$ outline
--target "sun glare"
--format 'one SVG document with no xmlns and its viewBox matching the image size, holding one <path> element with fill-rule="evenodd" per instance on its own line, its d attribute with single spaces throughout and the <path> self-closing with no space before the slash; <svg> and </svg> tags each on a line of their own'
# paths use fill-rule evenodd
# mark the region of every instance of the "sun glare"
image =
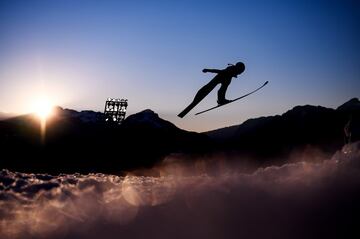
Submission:
<svg viewBox="0 0 360 239">
<path fill-rule="evenodd" d="M 40 126 L 41 142 L 44 143 L 45 143 L 46 128 L 48 118 L 52 115 L 53 111 L 54 104 L 47 98 L 39 98 L 33 102 L 32 107 L 32 111 L 40 120 Z"/>
<path fill-rule="evenodd" d="M 41 119 L 46 119 L 51 116 L 53 108 L 53 105 L 50 100 L 46 99 L 40 99 L 36 101 L 35 101 L 33 105 L 33 112 Z"/>
</svg>

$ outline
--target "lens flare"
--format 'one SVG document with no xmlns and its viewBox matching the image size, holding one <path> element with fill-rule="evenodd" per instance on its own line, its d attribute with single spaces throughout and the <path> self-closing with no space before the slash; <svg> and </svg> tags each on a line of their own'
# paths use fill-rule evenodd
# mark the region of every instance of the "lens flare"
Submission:
<svg viewBox="0 0 360 239">
<path fill-rule="evenodd" d="M 46 127 L 46 122 L 49 117 L 53 114 L 53 109 L 54 105 L 50 99 L 44 97 L 42 98 L 40 98 L 34 101 L 32 105 L 32 111 L 40 120 L 40 127 L 41 141 L 43 142 L 45 141 Z"/>
<path fill-rule="evenodd" d="M 40 119 L 45 120 L 49 117 L 50 117 L 52 113 L 53 105 L 50 100 L 43 98 L 44 99 L 40 99 L 34 102 L 33 107 L 33 111 Z"/>
</svg>

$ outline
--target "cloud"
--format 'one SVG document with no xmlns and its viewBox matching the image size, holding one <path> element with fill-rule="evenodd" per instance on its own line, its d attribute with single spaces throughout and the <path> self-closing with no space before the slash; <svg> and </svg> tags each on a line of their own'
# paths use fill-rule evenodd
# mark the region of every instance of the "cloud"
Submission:
<svg viewBox="0 0 360 239">
<path fill-rule="evenodd" d="M 331 158 L 320 162 L 299 162 L 257 169 L 252 173 L 240 173 L 233 168 L 221 168 L 217 174 L 208 174 L 201 163 L 195 166 L 199 173 L 183 174 L 186 170 L 169 158 L 161 169 L 162 174 L 158 177 L 129 175 L 124 177 L 102 174 L 66 174 L 55 176 L 44 174 L 34 174 L 20 173 L 4 170 L 0 171 L 0 238 L 225 238 L 344 238 L 356 231 L 357 227 L 355 219 L 360 217 L 360 142 L 345 147 Z"/>
</svg>

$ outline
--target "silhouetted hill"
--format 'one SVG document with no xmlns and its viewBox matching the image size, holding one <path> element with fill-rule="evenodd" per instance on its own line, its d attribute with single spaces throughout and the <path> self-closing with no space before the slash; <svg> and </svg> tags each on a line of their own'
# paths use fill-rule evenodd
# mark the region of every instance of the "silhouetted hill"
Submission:
<svg viewBox="0 0 360 239">
<path fill-rule="evenodd" d="M 360 140 L 360 103 L 358 99 L 354 98 L 337 108 L 336 110 L 319 106 L 313 106 L 309 105 L 301 106 L 297 106 L 283 114 L 274 116 L 256 118 L 247 120 L 243 124 L 207 132 L 205 133 L 219 143 L 225 150 L 234 150 L 244 153 L 263 158 L 272 158 L 286 156 L 294 150 L 306 147 L 316 147 L 327 152 L 332 152 L 342 146 L 345 140 L 344 127 L 352 117 L 351 124 L 352 140 Z"/>
<path fill-rule="evenodd" d="M 4 120 L 15 116 L 15 114 L 8 113 L 0 112 L 0 120 Z"/>
<path fill-rule="evenodd" d="M 161 119 L 156 113 L 149 109 L 147 109 L 141 112 L 128 116 L 124 122 L 123 126 L 126 127 L 140 127 L 155 128 L 165 130 L 180 130 L 175 125 L 168 121 Z"/>
<path fill-rule="evenodd" d="M 222 153 L 225 157 L 242 159 L 242 156 L 250 156 L 251 160 L 257 164 L 264 164 L 278 162 L 283 163 L 294 150 L 303 151 L 310 147 L 314 147 L 330 154 L 341 147 L 345 140 L 344 128 L 346 124 L 353 140 L 360 140 L 360 108 L 358 99 L 352 99 L 336 109 L 308 105 L 302 106 L 297 106 L 281 115 L 256 118 L 247 120 L 243 124 L 229 127 L 205 133 L 188 132 L 161 118 L 154 112 L 148 109 L 127 117 L 121 126 L 110 126 L 105 124 L 103 114 L 99 112 L 87 111 L 79 111 L 57 107 L 54 115 L 47 123 L 45 140 L 41 140 L 39 119 L 32 115 L 24 115 L 0 121 L 0 137 L 1 153 L 0 168 L 7 168 L 18 171 L 43 172 L 59 173 L 64 172 L 106 172 L 117 173 L 127 170 L 144 167 L 150 167 L 161 160 L 167 155 L 176 153 L 206 156 L 213 153 Z"/>
<path fill-rule="evenodd" d="M 64 109 L 60 107 L 55 107 L 55 109 L 54 110 L 56 115 L 64 117 L 71 119 L 80 121 L 84 123 L 97 123 L 102 122 L 104 118 L 104 114 L 100 112 L 96 112 L 89 110 L 80 111 L 80 112 L 70 109 Z"/>
<path fill-rule="evenodd" d="M 360 109 L 360 102 L 358 98 L 354 98 L 350 100 L 337 108 L 338 111 L 347 111 L 351 113 L 353 111 L 359 111 Z"/>
<path fill-rule="evenodd" d="M 130 169 L 151 166 L 170 153 L 178 152 L 197 153 L 206 151 L 209 141 L 208 137 L 202 134 L 182 130 L 171 123 L 160 118 L 157 114 L 150 110 L 146 110 L 130 116 L 119 126 L 110 126 L 104 123 L 104 118 L 102 113 L 90 111 L 78 111 L 56 107 L 54 116 L 48 121 L 45 142 L 41 141 L 39 120 L 33 115 L 25 115 L 0 122 L 0 142 L 2 146 L 2 155 L 6 155 L 5 159 L 0 161 L 0 167 L 24 171 L 69 172 L 119 172 Z"/>
</svg>

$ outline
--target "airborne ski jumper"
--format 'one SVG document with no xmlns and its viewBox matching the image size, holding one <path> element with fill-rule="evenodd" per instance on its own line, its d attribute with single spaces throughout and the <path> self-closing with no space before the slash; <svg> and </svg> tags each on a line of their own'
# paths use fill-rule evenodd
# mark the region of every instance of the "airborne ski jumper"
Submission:
<svg viewBox="0 0 360 239">
<path fill-rule="evenodd" d="M 203 69 L 202 72 L 206 73 L 208 72 L 217 74 L 211 81 L 200 89 L 195 96 L 191 104 L 185 108 L 182 112 L 177 115 L 182 118 L 198 104 L 202 100 L 219 84 L 222 84 L 218 92 L 218 98 L 217 102 L 220 106 L 231 102 L 232 101 L 225 98 L 226 91 L 233 77 L 237 78 L 237 76 L 245 71 L 245 65 L 241 62 L 239 62 L 234 65 L 231 65 L 226 68 L 221 70 L 215 69 Z"/>
</svg>

